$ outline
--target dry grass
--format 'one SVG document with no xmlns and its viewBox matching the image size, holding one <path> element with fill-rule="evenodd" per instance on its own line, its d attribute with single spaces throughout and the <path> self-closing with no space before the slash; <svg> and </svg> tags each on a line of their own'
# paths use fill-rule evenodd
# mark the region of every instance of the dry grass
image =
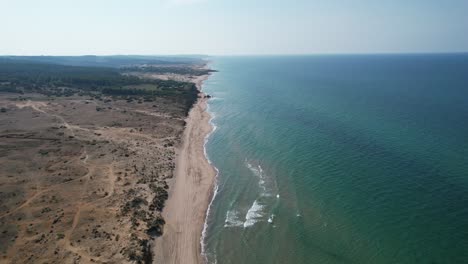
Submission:
<svg viewBox="0 0 468 264">
<path fill-rule="evenodd" d="M 116 101 L 105 98 L 98 100 L 83 97 L 51 98 L 39 95 L 24 95 L 20 101 L 18 95 L 0 94 L 0 106 L 7 111 L 0 113 L 0 190 L 0 263 L 121 263 L 148 259 L 148 242 L 151 238 L 147 231 L 151 224 L 160 218 L 160 211 L 154 209 L 167 198 L 162 190 L 167 189 L 167 180 L 173 176 L 175 154 L 185 124 L 183 107 L 160 99 L 155 102 L 129 102 L 122 100 Z"/>
</svg>

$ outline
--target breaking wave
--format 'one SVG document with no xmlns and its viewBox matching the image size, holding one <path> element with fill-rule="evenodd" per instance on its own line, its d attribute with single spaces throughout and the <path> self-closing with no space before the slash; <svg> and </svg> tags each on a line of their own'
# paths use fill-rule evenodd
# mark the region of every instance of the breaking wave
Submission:
<svg viewBox="0 0 468 264">
<path fill-rule="evenodd" d="M 238 227 L 243 226 L 244 222 L 240 217 L 240 213 L 238 211 L 234 210 L 230 210 L 226 212 L 226 215 L 224 227 Z"/>
<path fill-rule="evenodd" d="M 262 165 L 259 165 L 255 166 L 250 163 L 246 161 L 246 166 L 254 175 L 258 177 L 259 181 L 258 183 L 259 187 L 262 191 L 261 196 L 271 196 L 271 190 L 268 188 L 266 180 L 266 176 L 261 166 Z"/>
<path fill-rule="evenodd" d="M 244 228 L 252 226 L 261 219 L 264 215 L 263 211 L 264 206 L 259 203 L 256 199 L 248 211 L 245 217 L 245 221 L 243 224 Z"/>
</svg>

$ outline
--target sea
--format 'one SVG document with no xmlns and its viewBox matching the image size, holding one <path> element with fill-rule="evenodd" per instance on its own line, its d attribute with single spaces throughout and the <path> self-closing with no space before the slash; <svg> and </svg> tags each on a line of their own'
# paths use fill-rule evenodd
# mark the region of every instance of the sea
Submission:
<svg viewBox="0 0 468 264">
<path fill-rule="evenodd" d="M 204 91 L 212 96 L 208 103 L 215 131 L 206 139 L 206 154 L 218 171 L 214 197 L 209 209 L 202 242 L 204 256 L 208 263 L 259 264 L 265 263 L 358 264 L 468 264 L 468 54 L 383 54 L 359 55 L 256 56 L 212 57 L 210 67 L 217 71 L 204 84 Z"/>
</svg>

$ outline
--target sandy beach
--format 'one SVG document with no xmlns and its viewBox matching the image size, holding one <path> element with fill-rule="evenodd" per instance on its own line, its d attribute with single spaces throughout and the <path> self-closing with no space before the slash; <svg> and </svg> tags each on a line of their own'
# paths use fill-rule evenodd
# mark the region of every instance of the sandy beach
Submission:
<svg viewBox="0 0 468 264">
<path fill-rule="evenodd" d="M 166 222 L 163 235 L 155 240 L 154 247 L 154 263 L 182 263 L 186 264 L 203 263 L 200 240 L 205 220 L 207 209 L 211 200 L 216 173 L 214 169 L 209 163 L 204 154 L 204 147 L 205 137 L 213 130 L 209 122 L 211 117 L 206 110 L 208 100 L 202 96 L 191 110 L 187 119 L 187 124 L 182 139 L 182 144 L 177 154 L 175 176 L 170 185 L 169 197 L 162 215 Z M 207 79 L 209 75 L 205 75 L 194 80 L 200 90 L 202 82 Z"/>
</svg>

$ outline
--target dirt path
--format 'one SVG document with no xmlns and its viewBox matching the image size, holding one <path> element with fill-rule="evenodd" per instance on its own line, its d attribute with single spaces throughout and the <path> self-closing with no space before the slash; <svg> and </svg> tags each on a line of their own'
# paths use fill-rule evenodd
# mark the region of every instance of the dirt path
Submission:
<svg viewBox="0 0 468 264">
<path fill-rule="evenodd" d="M 43 194 L 54 190 L 59 187 L 79 181 L 85 181 L 81 189 L 81 194 L 77 197 L 79 201 L 76 205 L 76 211 L 73 217 L 72 223 L 69 229 L 65 232 L 64 237 L 60 242 L 64 247 L 67 250 L 79 256 L 80 261 L 88 263 L 98 261 L 99 263 L 99 258 L 91 257 L 86 251 L 75 245 L 71 242 L 71 238 L 80 221 L 82 210 L 86 210 L 87 207 L 108 198 L 114 194 L 115 188 L 115 183 L 117 178 L 114 172 L 114 163 L 106 166 L 108 168 L 109 188 L 106 195 L 103 197 L 87 203 L 83 202 L 87 194 L 90 179 L 95 170 L 99 168 L 99 167 L 88 162 L 89 156 L 85 148 L 80 159 L 81 163 L 87 169 L 87 173 L 83 176 L 69 181 L 53 185 L 37 192 L 23 203 L 19 206 L 7 213 L 0 216 L 0 219 L 4 217 L 12 214 L 26 207 Z M 18 108 L 30 107 L 36 111 L 54 118 L 62 125 L 69 130 L 71 135 L 75 137 L 75 131 L 83 131 L 91 133 L 94 133 L 94 130 L 89 129 L 74 125 L 70 125 L 62 116 L 46 111 L 47 105 L 42 102 L 36 102 L 28 101 L 24 103 L 16 104 Z"/>
<path fill-rule="evenodd" d="M 103 197 L 87 203 L 78 203 L 76 212 L 73 218 L 72 226 L 70 228 L 66 233 L 62 243 L 64 243 L 64 248 L 74 253 L 79 256 L 84 260 L 88 262 L 97 262 L 95 261 L 101 262 L 100 258 L 92 257 L 85 251 L 80 249 L 80 247 L 76 247 L 71 243 L 70 239 L 78 224 L 80 220 L 82 210 L 94 204 L 110 197 L 114 194 L 115 188 L 115 183 L 118 177 L 114 173 L 114 164 L 110 164 L 108 167 L 109 173 L 109 189 L 106 195 Z M 80 199 L 83 199 L 87 188 L 90 174 L 88 178 L 83 189 L 82 195 Z M 86 164 L 87 155 L 84 161 Z"/>
<path fill-rule="evenodd" d="M 51 191 L 56 188 L 68 184 L 81 180 L 87 177 L 89 177 L 90 171 L 88 167 L 85 167 L 89 170 L 88 171 L 84 176 L 68 181 L 56 184 L 48 187 L 42 190 L 37 192 L 23 203 L 19 206 L 9 212 L 2 215 L 0 215 L 0 219 L 7 216 L 12 214 L 23 208 L 27 206 L 33 201 L 40 196 L 45 193 Z M 87 160 L 88 156 L 89 155 L 85 154 L 85 160 Z"/>
</svg>

